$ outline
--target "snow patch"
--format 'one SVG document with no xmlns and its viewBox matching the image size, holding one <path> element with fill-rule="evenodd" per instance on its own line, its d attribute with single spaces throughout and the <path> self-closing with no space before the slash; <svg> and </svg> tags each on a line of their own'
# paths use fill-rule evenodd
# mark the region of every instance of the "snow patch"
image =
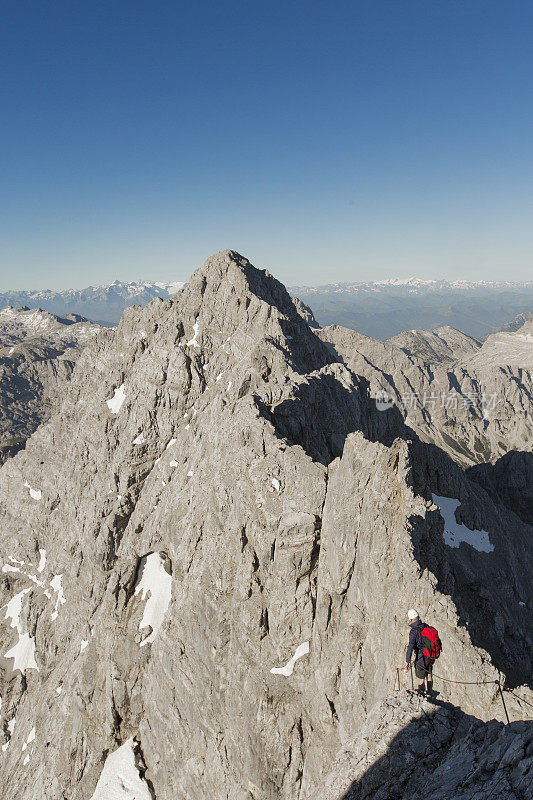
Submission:
<svg viewBox="0 0 533 800">
<path fill-rule="evenodd" d="M 295 663 L 299 659 L 303 656 L 309 653 L 309 642 L 305 642 L 298 646 L 294 654 L 284 667 L 278 668 L 273 668 L 269 671 L 273 674 L 279 674 L 288 677 L 292 675 Z"/>
<path fill-rule="evenodd" d="M 32 743 L 35 739 L 36 731 L 35 727 L 33 727 L 28 736 L 26 740 L 22 746 L 22 750 L 23 752 L 27 749 L 28 745 Z"/>
<path fill-rule="evenodd" d="M 62 575 L 56 575 L 50 582 L 50 586 L 57 594 L 56 602 L 54 610 L 51 615 L 51 620 L 54 621 L 58 615 L 59 607 L 63 605 L 66 601 L 63 591 L 62 584 Z"/>
<path fill-rule="evenodd" d="M 20 635 L 17 644 L 13 646 L 10 650 L 5 653 L 4 658 L 14 658 L 13 671 L 19 670 L 23 674 L 30 669 L 39 670 L 35 660 L 35 640 L 26 633 L 25 633 Z"/>
<path fill-rule="evenodd" d="M 176 438 L 172 438 L 168 443 L 166 446 L 166 449 L 168 449 L 173 446 L 176 442 L 177 441 Z"/>
<path fill-rule="evenodd" d="M 136 445 L 140 445 L 146 442 L 142 431 L 133 441 L 133 444 Z"/>
<path fill-rule="evenodd" d="M 168 573 L 165 567 L 165 560 L 159 553 L 155 552 L 143 557 L 140 563 L 139 577 L 135 590 L 135 596 L 141 594 L 142 601 L 148 598 L 144 609 L 143 616 L 139 626 L 140 630 L 147 627 L 151 627 L 151 633 L 142 641 L 140 646 L 153 642 L 161 627 L 166 612 L 170 603 L 171 595 L 172 575 Z"/>
<path fill-rule="evenodd" d="M 126 397 L 124 383 L 122 385 L 114 390 L 114 394 L 112 398 L 107 400 L 106 403 L 111 413 L 118 414 Z"/>
<path fill-rule="evenodd" d="M 9 564 L 4 564 L 2 567 L 2 572 L 20 573 L 29 579 L 38 586 L 42 588 L 45 586 L 44 582 L 40 581 L 37 577 L 29 573 L 18 567 L 13 566 Z M 21 562 L 22 564 L 25 562 Z"/>
<path fill-rule="evenodd" d="M 279 492 L 280 490 L 280 483 L 278 479 L 274 478 L 272 478 L 271 483 L 276 492 Z"/>
<path fill-rule="evenodd" d="M 23 597 L 32 590 L 30 588 L 26 588 L 15 595 L 5 606 L 6 609 L 5 620 L 11 619 L 10 626 L 16 629 L 20 635 L 22 632 L 20 621 L 20 616 L 22 609 Z"/>
<path fill-rule="evenodd" d="M 88 640 L 81 640 L 79 653 L 81 654 L 87 648 L 88 644 Z"/>
<path fill-rule="evenodd" d="M 39 501 L 42 497 L 42 493 L 41 490 L 37 490 L 33 489 L 27 481 L 24 481 L 24 486 L 29 489 L 29 493 L 31 497 L 35 500 Z"/>
<path fill-rule="evenodd" d="M 136 761 L 134 740 L 132 736 L 121 746 L 107 757 L 101 774 L 91 800 L 152 800 L 152 795 L 146 782 L 141 778 Z"/>
<path fill-rule="evenodd" d="M 494 551 L 494 545 L 491 544 L 488 532 L 483 530 L 471 530 L 461 523 L 457 522 L 455 514 L 456 510 L 461 504 L 459 500 L 452 498 L 432 494 L 433 501 L 439 508 L 445 523 L 443 537 L 446 544 L 451 547 L 458 548 L 462 542 L 469 544 L 479 552 L 484 552 L 488 553 Z"/>
<path fill-rule="evenodd" d="M 46 564 L 46 550 L 44 549 L 39 549 L 40 559 L 38 567 L 37 568 L 38 573 L 42 573 L 45 568 Z"/>
<path fill-rule="evenodd" d="M 193 336 L 190 340 L 186 342 L 187 346 L 198 347 L 199 347 L 197 340 L 198 335 L 199 331 L 199 326 L 197 320 L 193 325 Z"/>
<path fill-rule="evenodd" d="M 176 467 L 178 466 L 178 462 L 174 459 L 170 461 L 169 466 L 172 467 Z"/>
</svg>

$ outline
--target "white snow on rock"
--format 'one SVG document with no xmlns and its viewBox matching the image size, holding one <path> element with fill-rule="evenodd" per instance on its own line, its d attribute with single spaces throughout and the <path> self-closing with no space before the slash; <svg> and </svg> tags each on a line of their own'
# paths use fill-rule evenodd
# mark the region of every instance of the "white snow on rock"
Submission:
<svg viewBox="0 0 533 800">
<path fill-rule="evenodd" d="M 141 647 L 154 641 L 160 629 L 170 602 L 171 594 L 172 577 L 165 568 L 165 560 L 156 552 L 143 557 L 140 562 L 139 575 L 135 590 L 135 596 L 140 593 L 142 601 L 148 598 L 144 609 L 143 616 L 139 626 L 140 630 L 149 626 L 152 630 L 148 636 L 141 642 Z"/>
<path fill-rule="evenodd" d="M 80 655 L 85 650 L 88 645 L 88 640 L 81 640 L 80 649 Z"/>
<path fill-rule="evenodd" d="M 39 549 L 40 559 L 38 567 L 37 568 L 38 573 L 42 573 L 45 568 L 46 564 L 46 550 L 44 549 Z"/>
<path fill-rule="evenodd" d="M 280 483 L 278 479 L 274 478 L 272 478 L 271 483 L 276 492 L 279 492 L 280 490 Z"/>
<path fill-rule="evenodd" d="M 494 551 L 494 545 L 491 544 L 488 532 L 483 530 L 471 530 L 461 523 L 457 522 L 455 514 L 456 510 L 460 505 L 460 501 L 456 499 L 432 494 L 433 501 L 439 508 L 445 523 L 443 537 L 446 544 L 451 547 L 458 548 L 463 541 L 473 547 L 478 551 L 488 553 Z"/>
<path fill-rule="evenodd" d="M 26 633 L 20 635 L 17 644 L 4 654 L 4 658 L 14 658 L 13 671 L 19 670 L 23 674 L 30 669 L 39 670 L 35 660 L 35 643 L 33 638 Z"/>
<path fill-rule="evenodd" d="M 62 687 L 61 685 L 56 688 L 56 693 L 58 696 L 61 695 L 62 691 Z"/>
<path fill-rule="evenodd" d="M 142 431 L 133 441 L 133 444 L 136 445 L 140 445 L 146 442 Z"/>
<path fill-rule="evenodd" d="M 50 582 L 50 586 L 57 594 L 56 602 L 54 610 L 51 615 L 51 620 L 54 621 L 58 615 L 59 607 L 63 605 L 66 601 L 63 591 L 62 584 L 62 575 L 56 575 Z"/>
<path fill-rule="evenodd" d="M 187 473 L 187 477 L 192 477 L 193 475 L 193 471 L 191 470 Z"/>
<path fill-rule="evenodd" d="M 269 671 L 273 674 L 279 674 L 288 677 L 293 673 L 294 666 L 297 660 L 309 653 L 309 642 L 305 642 L 298 646 L 294 654 L 284 667 L 278 668 L 273 668 Z"/>
<path fill-rule="evenodd" d="M 178 462 L 174 459 L 170 461 L 169 466 L 172 467 L 176 467 L 178 466 Z"/>
<path fill-rule="evenodd" d="M 199 331 L 199 326 L 197 320 L 193 325 L 193 336 L 190 340 L 186 342 L 187 346 L 199 347 L 197 340 L 198 335 Z"/>
<path fill-rule="evenodd" d="M 28 736 L 26 740 L 22 746 L 22 751 L 26 750 L 29 744 L 34 741 L 36 733 L 36 731 L 35 727 L 33 727 Z"/>
<path fill-rule="evenodd" d="M 8 564 L 4 564 L 2 567 L 2 572 L 9 572 L 22 574 L 38 586 L 42 588 L 45 586 L 44 582 L 40 581 L 36 576 L 18 567 Z"/>
<path fill-rule="evenodd" d="M 41 490 L 36 490 L 32 488 L 30 484 L 26 481 L 25 480 L 24 485 L 24 486 L 29 489 L 29 493 L 31 497 L 35 500 L 39 501 L 42 497 L 42 493 Z"/>
<path fill-rule="evenodd" d="M 107 757 L 95 790 L 90 800 L 152 800 L 152 796 L 146 783 L 141 777 L 136 763 L 133 736 Z"/>
<path fill-rule="evenodd" d="M 168 449 L 173 446 L 176 442 L 177 441 L 176 438 L 172 438 L 168 443 L 166 446 L 166 449 Z"/>
<path fill-rule="evenodd" d="M 16 722 L 16 718 L 14 717 L 8 722 L 7 727 L 8 731 L 11 735 L 13 734 Z"/>
<path fill-rule="evenodd" d="M 126 397 L 124 383 L 121 386 L 115 389 L 114 394 L 112 398 L 107 400 L 106 403 L 111 413 L 118 414 Z"/>
<path fill-rule="evenodd" d="M 6 609 L 5 619 L 11 619 L 10 625 L 12 628 L 16 628 L 20 635 L 22 632 L 20 621 L 20 616 L 22 609 L 23 597 L 32 590 L 27 588 L 14 595 L 5 607 Z"/>
</svg>

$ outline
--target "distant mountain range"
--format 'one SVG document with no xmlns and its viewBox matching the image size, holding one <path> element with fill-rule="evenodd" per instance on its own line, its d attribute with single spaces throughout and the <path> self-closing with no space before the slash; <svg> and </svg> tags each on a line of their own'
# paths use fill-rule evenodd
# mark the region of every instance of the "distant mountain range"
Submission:
<svg viewBox="0 0 533 800">
<path fill-rule="evenodd" d="M 526 312 L 533 312 L 533 282 L 451 281 L 426 281 L 416 278 L 405 280 L 396 279 L 363 283 L 329 284 L 317 287 L 293 286 L 289 290 L 312 308 L 316 318 L 322 326 L 335 324 L 356 330 L 373 338 L 386 339 L 410 329 L 433 329 L 444 326 L 451 326 L 477 338 L 482 338 L 498 330 L 511 319 Z"/>
<path fill-rule="evenodd" d="M 316 287 L 302 285 L 289 287 L 289 291 L 311 307 L 320 326 L 335 324 L 354 329 L 373 338 L 386 339 L 410 329 L 433 329 L 444 326 L 451 326 L 477 338 L 482 338 L 498 330 L 516 316 L 533 312 L 533 282 L 516 282 L 423 280 L 415 277 L 407 279 L 391 279 L 372 282 L 328 284 Z M 125 308 L 136 304 L 144 306 L 156 297 L 165 299 L 181 290 L 185 282 L 127 282 L 115 281 L 111 284 L 78 290 L 53 291 L 49 290 L 11 290 L 0 293 L 0 307 L 4 306 L 42 308 L 57 315 L 79 314 L 105 325 L 117 324 Z"/>
<path fill-rule="evenodd" d="M 184 287 L 184 282 L 127 282 L 115 281 L 106 285 L 92 286 L 79 290 L 68 289 L 60 291 L 48 290 L 8 290 L 0 293 L 0 308 L 5 306 L 39 308 L 61 316 L 72 314 L 78 314 L 105 325 L 117 325 L 125 307 L 138 304 L 144 307 L 156 297 L 168 298 Z"/>
</svg>

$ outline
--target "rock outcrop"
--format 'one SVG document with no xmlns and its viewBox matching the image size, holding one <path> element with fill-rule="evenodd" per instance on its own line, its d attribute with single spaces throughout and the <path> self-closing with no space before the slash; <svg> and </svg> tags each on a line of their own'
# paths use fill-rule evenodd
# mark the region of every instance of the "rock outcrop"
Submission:
<svg viewBox="0 0 533 800">
<path fill-rule="evenodd" d="M 512 798 L 533 799 L 533 728 L 531 723 L 517 721 L 508 726 L 496 721 L 484 724 L 447 703 L 429 702 L 405 692 L 380 702 L 372 709 L 359 735 L 337 754 L 323 783 L 308 800 L 399 800 L 410 797 L 431 800 L 487 800 L 508 800 Z"/>
<path fill-rule="evenodd" d="M 364 734 L 365 721 L 390 692 L 407 640 L 406 609 L 414 605 L 438 628 L 445 645 L 438 674 L 479 685 L 440 684 L 443 696 L 480 722 L 504 715 L 496 681 L 506 681 L 508 710 L 514 722 L 527 716 L 533 658 L 531 527 L 438 449 L 419 441 L 396 410 L 377 411 L 366 383 L 309 328 L 282 285 L 232 250 L 210 258 L 176 297 L 126 310 L 117 331 L 104 331 L 81 352 L 61 409 L 29 439 L 25 449 L 0 468 L 1 600 L 0 654 L 3 666 L 0 781 L 9 800 L 101 800 L 110 786 L 131 785 L 140 797 L 228 800 L 308 800 L 328 782 L 336 755 Z"/>
<path fill-rule="evenodd" d="M 381 400 L 383 411 L 393 404 L 401 411 L 406 424 L 424 441 L 436 444 L 460 464 L 467 467 L 477 463 L 494 462 L 511 450 L 531 452 L 533 448 L 533 422 L 531 416 L 531 399 L 533 395 L 533 324 L 526 322 L 517 332 L 502 332 L 489 336 L 483 344 L 453 329 L 444 328 L 434 331 L 408 331 L 388 341 L 372 339 L 349 329 L 332 326 L 321 329 L 318 334 L 353 372 L 368 379 L 372 396 Z"/>
<path fill-rule="evenodd" d="M 48 419 L 52 413 L 53 408 L 61 404 L 65 389 L 80 351 L 100 331 L 100 327 L 79 316 L 71 315 L 65 318 L 57 317 L 41 309 L 15 308 L 8 307 L 0 310 L 0 463 L 23 447 L 26 440 L 42 422 Z"/>
</svg>

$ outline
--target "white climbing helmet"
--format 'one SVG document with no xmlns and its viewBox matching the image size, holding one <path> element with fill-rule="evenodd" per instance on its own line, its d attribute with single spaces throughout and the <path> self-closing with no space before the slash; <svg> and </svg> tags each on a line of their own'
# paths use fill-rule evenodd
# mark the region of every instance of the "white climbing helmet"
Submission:
<svg viewBox="0 0 533 800">
<path fill-rule="evenodd" d="M 410 609 L 408 612 L 408 617 L 410 620 L 414 620 L 418 618 L 419 618 L 419 616 L 418 612 L 414 609 Z"/>
</svg>

